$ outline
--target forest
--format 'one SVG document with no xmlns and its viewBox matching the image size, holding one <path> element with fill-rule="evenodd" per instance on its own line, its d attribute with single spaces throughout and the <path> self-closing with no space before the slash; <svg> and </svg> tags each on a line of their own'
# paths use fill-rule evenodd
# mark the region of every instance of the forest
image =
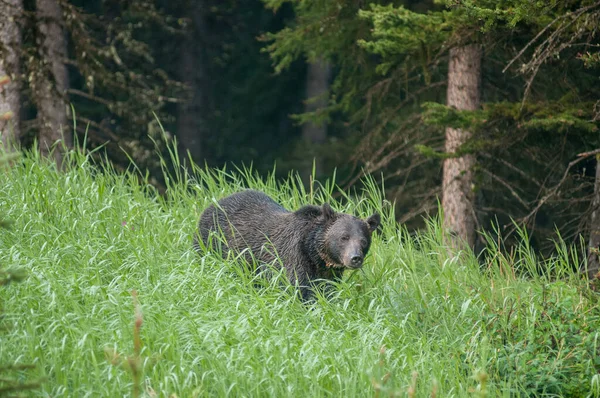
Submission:
<svg viewBox="0 0 600 398">
<path fill-rule="evenodd" d="M 600 396 L 600 301 L 600 0 L 411 0 L 395 1 L 329 0 L 0 0 L 0 286 L 0 362 L 0 396 L 23 390 L 43 396 L 117 396 L 309 395 L 314 396 Z M 291 289 L 277 289 L 283 281 L 259 282 L 234 270 L 229 261 L 190 252 L 193 230 L 204 207 L 244 187 L 262 190 L 290 209 L 327 202 L 336 209 L 365 217 L 375 210 L 384 217 L 364 269 L 344 278 L 333 301 L 320 296 L 309 314 Z"/>
</svg>

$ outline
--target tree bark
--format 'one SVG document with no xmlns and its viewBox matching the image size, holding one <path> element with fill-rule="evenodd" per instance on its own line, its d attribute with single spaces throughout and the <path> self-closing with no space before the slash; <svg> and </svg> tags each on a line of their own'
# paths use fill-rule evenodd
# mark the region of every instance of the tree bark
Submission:
<svg viewBox="0 0 600 398">
<path fill-rule="evenodd" d="M 20 69 L 21 29 L 19 22 L 22 18 L 23 14 L 23 4 L 22 0 L 3 0 L 0 4 L 0 79 L 7 78 L 10 80 L 0 86 L 0 136 L 2 143 L 5 148 L 17 144 L 20 137 L 20 108 L 21 104 L 20 93 Z"/>
<path fill-rule="evenodd" d="M 475 241 L 475 221 L 473 182 L 473 168 L 476 162 L 474 155 L 468 154 L 463 156 L 445 159 L 443 166 L 442 204 L 444 215 L 444 227 L 457 237 L 473 248 Z M 481 49 L 477 44 L 450 49 L 450 55 L 448 75 L 447 105 L 460 110 L 477 110 L 480 105 Z M 444 150 L 448 153 L 453 153 L 471 137 L 471 132 L 461 129 L 447 128 L 445 134 L 446 138 Z"/>
<path fill-rule="evenodd" d="M 600 247 L 600 160 L 597 156 L 594 192 L 594 195 L 592 203 L 592 210 L 588 251 L 587 272 L 589 279 L 600 278 L 600 264 L 599 253 L 598 251 Z"/>
<path fill-rule="evenodd" d="M 188 157 L 188 151 L 195 163 L 199 164 L 203 157 L 203 147 L 202 143 L 203 129 L 203 115 L 204 103 L 201 86 L 196 75 L 200 74 L 201 62 L 192 52 L 192 41 L 188 39 L 189 47 L 187 44 L 182 51 L 180 65 L 181 75 L 184 81 L 190 90 L 191 96 L 188 102 L 180 104 L 178 110 L 177 133 L 179 144 L 180 159 L 185 162 Z"/>
<path fill-rule="evenodd" d="M 39 140 L 41 154 L 48 155 L 53 145 L 58 141 L 62 139 L 66 147 L 72 146 L 72 140 L 68 126 L 66 93 L 68 88 L 68 72 L 64 61 L 67 59 L 67 43 L 64 29 L 62 11 L 58 0 L 36 0 L 36 15 L 38 35 L 38 45 L 41 62 L 41 69 L 37 75 L 37 80 L 35 84 L 37 101 L 38 119 L 40 127 Z M 58 165 L 62 164 L 63 157 L 62 148 L 60 145 L 53 153 Z"/>
<path fill-rule="evenodd" d="M 306 84 L 306 94 L 305 113 L 314 112 L 327 106 L 328 99 L 326 94 L 329 89 L 329 82 L 331 74 L 331 67 L 324 59 L 319 59 L 308 65 Z M 322 172 L 322 160 L 317 151 L 317 147 L 325 142 L 327 138 L 327 127 L 326 123 L 317 124 L 312 122 L 306 122 L 302 128 L 302 138 L 310 147 L 314 162 L 316 173 Z M 308 182 L 309 178 L 312 174 L 312 161 L 301 173 L 303 178 Z"/>
<path fill-rule="evenodd" d="M 189 101 L 178 106 L 177 135 L 179 142 L 180 159 L 185 162 L 188 158 L 188 150 L 195 163 L 200 164 L 204 157 L 203 148 L 203 138 L 205 127 L 204 123 L 206 112 L 205 82 L 206 78 L 205 60 L 203 42 L 206 38 L 206 24 L 204 12 L 203 1 L 191 2 L 192 28 L 188 32 L 184 47 L 182 46 L 180 63 L 179 67 L 181 80 L 188 86 L 191 94 Z"/>
</svg>

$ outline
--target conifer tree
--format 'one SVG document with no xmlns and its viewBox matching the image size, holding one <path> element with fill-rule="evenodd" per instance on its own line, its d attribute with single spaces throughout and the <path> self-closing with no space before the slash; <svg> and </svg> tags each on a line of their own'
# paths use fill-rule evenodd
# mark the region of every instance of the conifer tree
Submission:
<svg viewBox="0 0 600 398">
<path fill-rule="evenodd" d="M 13 145 L 20 137 L 20 109 L 21 105 L 20 80 L 20 61 L 21 43 L 22 41 L 20 24 L 23 19 L 23 4 L 22 0 L 7 0 L 0 3 L 0 140 L 6 147 L 11 141 Z"/>
<path fill-rule="evenodd" d="M 319 59 L 308 65 L 306 81 L 305 113 L 318 113 L 327 107 L 329 83 L 331 72 L 331 66 L 327 63 Z M 301 171 L 301 176 L 306 183 L 310 183 L 309 179 L 314 165 L 317 176 L 323 173 L 323 166 L 322 157 L 317 149 L 327 141 L 327 120 L 322 120 L 318 122 L 308 121 L 302 127 L 302 138 L 310 148 L 307 155 L 309 161 L 304 166 L 304 170 Z"/>
<path fill-rule="evenodd" d="M 475 242 L 475 230 L 476 220 L 473 187 L 474 183 L 473 176 L 476 159 L 472 153 L 467 153 L 460 156 L 450 156 L 445 159 L 443 165 L 442 194 L 442 206 L 444 214 L 443 224 L 445 228 L 456 233 L 458 237 L 472 247 Z M 447 105 L 462 110 L 478 110 L 480 105 L 481 57 L 481 49 L 476 43 L 450 49 L 449 57 L 447 99 Z M 445 134 L 445 153 L 454 154 L 471 138 L 471 133 L 465 129 L 447 127 Z"/>
<path fill-rule="evenodd" d="M 589 136 L 588 147 L 580 147 L 576 159 L 564 165 L 564 176 L 548 190 L 542 191 L 539 199 L 527 217 L 531 218 L 549 201 L 555 198 L 564 200 L 563 190 L 572 167 L 589 157 L 594 156 L 595 176 L 591 191 L 589 206 L 580 225 L 587 225 L 589 236 L 587 270 L 589 279 L 599 278 L 600 262 L 597 254 L 600 244 L 600 170 L 598 128 L 600 124 L 600 90 L 597 72 L 600 66 L 600 37 L 600 1 L 568 1 L 556 3 L 533 3 L 521 0 L 513 0 L 500 7 L 489 5 L 480 6 L 463 0 L 467 12 L 485 22 L 484 32 L 493 32 L 507 26 L 517 28 L 527 26 L 533 31 L 534 35 L 507 64 L 503 71 L 508 71 L 525 76 L 524 90 L 515 119 L 527 119 L 527 108 L 535 106 L 537 112 L 525 122 L 549 134 L 572 131 L 584 137 Z M 536 80 L 543 80 L 548 68 L 557 68 L 563 75 L 563 79 L 569 82 L 568 89 L 560 91 L 560 98 L 551 87 L 545 86 L 543 96 L 536 95 Z M 573 70 L 577 77 L 566 77 Z M 586 79 L 591 73 L 592 79 Z"/>
<path fill-rule="evenodd" d="M 63 10 L 58 0 L 36 0 L 36 32 L 39 57 L 39 69 L 30 75 L 34 94 L 32 98 L 37 106 L 39 130 L 39 144 L 41 153 L 48 156 L 52 147 L 58 142 L 62 140 L 64 145 L 57 146 L 53 153 L 57 164 L 61 165 L 63 157 L 62 147 L 68 148 L 72 146 L 72 134 L 69 128 L 67 116 L 67 93 L 69 76 L 65 62 L 67 58 L 67 39 L 64 29 Z"/>
<path fill-rule="evenodd" d="M 558 225 L 566 237 L 576 237 L 589 223 L 593 190 L 590 180 L 576 175 L 581 171 L 578 154 L 589 154 L 599 146 L 597 108 L 599 93 L 597 70 L 592 70 L 591 61 L 598 56 L 598 1 L 534 2 L 523 0 L 474 2 L 465 0 L 434 4 L 423 2 L 388 2 L 384 5 L 348 2 L 293 2 L 297 17 L 291 26 L 270 36 L 272 42 L 268 48 L 278 68 L 309 51 L 320 51 L 330 59 L 337 73 L 333 86 L 330 109 L 344 110 L 352 121 L 362 126 L 363 138 L 357 152 L 369 150 L 372 154 L 364 164 L 366 172 L 383 171 L 388 176 L 403 176 L 394 198 L 417 197 L 422 202 L 442 193 L 443 180 L 438 174 L 440 163 L 467 157 L 475 158 L 469 193 L 477 226 L 497 220 L 509 235 L 513 219 L 529 227 L 541 248 Z M 474 44 L 482 49 L 481 106 L 465 110 L 445 105 L 449 100 L 440 88 L 450 84 L 448 77 L 453 51 Z M 442 133 L 454 129 L 470 132 L 459 145 L 448 148 L 448 139 L 441 140 Z M 340 14 L 347 18 L 336 31 L 326 29 L 340 19 Z M 401 160 L 410 156 L 417 160 L 406 164 Z M 353 59 L 367 62 L 343 62 L 352 54 Z M 361 74 L 353 74 L 357 63 L 361 66 Z M 400 169 L 404 166 L 414 177 L 410 178 Z M 269 0 L 268 5 L 279 5 L 281 1 Z M 463 169 L 458 175 L 469 177 Z M 415 153 L 402 149 L 411 147 Z M 419 211 L 407 211 L 412 216 Z M 431 159 L 429 165 L 423 157 Z"/>
</svg>

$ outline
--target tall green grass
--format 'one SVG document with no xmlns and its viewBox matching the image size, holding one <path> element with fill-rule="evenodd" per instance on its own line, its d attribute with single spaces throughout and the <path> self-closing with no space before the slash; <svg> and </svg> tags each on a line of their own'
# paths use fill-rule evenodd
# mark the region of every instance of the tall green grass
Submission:
<svg viewBox="0 0 600 398">
<path fill-rule="evenodd" d="M 522 245 L 510 254 L 500 250 L 501 243 L 490 238 L 485 260 L 478 261 L 470 251 L 451 255 L 438 222 L 430 219 L 427 230 L 412 235 L 393 222 L 393 206 L 385 205 L 374 181 L 366 181 L 366 191 L 334 200 L 332 196 L 339 193 L 332 182 L 305 190 L 295 175 L 284 181 L 257 177 L 253 172 L 178 168 L 167 179 L 167 192 L 161 196 L 134 167 L 124 175 L 94 164 L 90 157 L 72 151 L 62 172 L 32 152 L 11 167 L 0 170 L 0 215 L 13 222 L 11 231 L 0 231 L 0 264 L 28 269 L 28 280 L 0 290 L 5 326 L 0 332 L 0 363 L 33 363 L 37 366 L 27 376 L 46 379 L 37 396 L 102 397 L 131 396 L 137 379 L 144 396 L 336 396 L 353 397 L 376 396 L 600 396 L 600 312 L 597 301 L 574 270 L 574 251 L 559 241 L 556 257 L 541 261 L 528 246 L 524 231 Z M 272 282 L 260 286 L 233 261 L 226 261 L 210 251 L 199 255 L 191 250 L 196 223 L 203 209 L 220 198 L 246 187 L 262 190 L 291 210 L 304 204 L 328 201 L 337 209 L 364 217 L 378 210 L 383 216 L 383 231 L 375 239 L 363 270 L 348 273 L 332 298 L 305 306 L 293 290 Z M 135 316 L 131 292 L 136 291 L 141 315 Z M 139 364 L 139 375 L 131 371 L 132 360 Z M 142 346 L 134 344 L 138 331 Z"/>
</svg>

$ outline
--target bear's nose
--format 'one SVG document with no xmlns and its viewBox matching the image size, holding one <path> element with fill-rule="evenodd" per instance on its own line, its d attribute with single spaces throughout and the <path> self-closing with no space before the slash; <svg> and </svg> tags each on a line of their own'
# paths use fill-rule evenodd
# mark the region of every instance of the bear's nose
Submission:
<svg viewBox="0 0 600 398">
<path fill-rule="evenodd" d="M 361 256 L 356 255 L 351 258 L 351 262 L 353 266 L 357 266 L 361 265 L 363 259 L 362 256 Z"/>
</svg>

